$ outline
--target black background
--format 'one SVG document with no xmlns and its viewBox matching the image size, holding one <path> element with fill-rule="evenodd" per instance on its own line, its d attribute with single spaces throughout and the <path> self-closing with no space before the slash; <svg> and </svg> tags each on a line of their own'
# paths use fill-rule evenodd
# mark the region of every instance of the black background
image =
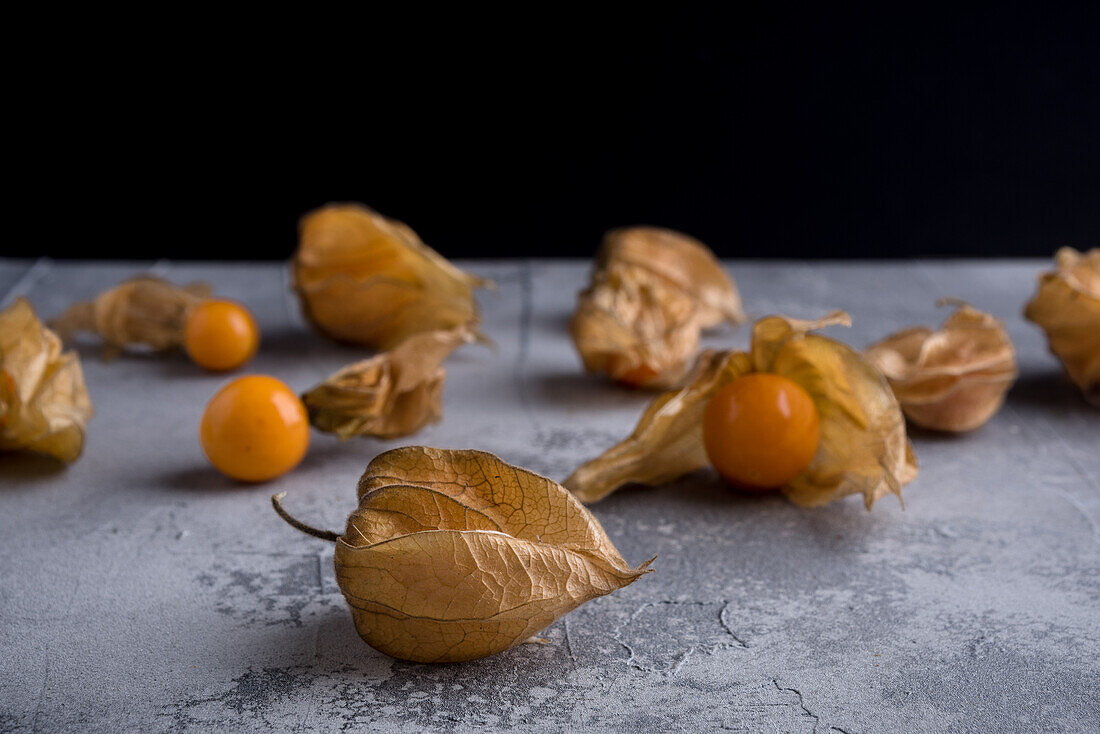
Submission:
<svg viewBox="0 0 1100 734">
<path fill-rule="evenodd" d="M 103 236 L 79 239 L 42 237 L 18 242 L 12 254 L 90 257 L 285 258 L 294 250 L 297 217 L 328 200 L 357 200 L 409 224 L 446 257 L 591 256 L 604 229 L 627 224 L 659 224 L 694 234 L 726 257 L 867 257 L 1048 255 L 1061 245 L 1100 245 L 1100 16 L 1093 4 L 972 6 L 947 13 L 915 6 L 855 10 L 772 3 L 745 3 L 714 11 L 690 9 L 554 12 L 524 17 L 419 8 L 384 17 L 372 12 L 303 18 L 272 32 L 260 25 L 205 22 L 203 36 L 163 47 L 155 36 L 123 51 L 104 47 L 93 54 L 97 70 L 76 81 L 87 103 L 85 124 L 105 131 L 78 141 L 72 197 L 110 184 L 110 205 L 85 216 L 82 226 Z"/>
</svg>

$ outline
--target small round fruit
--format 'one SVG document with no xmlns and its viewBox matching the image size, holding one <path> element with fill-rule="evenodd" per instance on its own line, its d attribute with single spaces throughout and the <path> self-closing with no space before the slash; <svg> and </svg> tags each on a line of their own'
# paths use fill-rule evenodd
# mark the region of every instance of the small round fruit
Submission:
<svg viewBox="0 0 1100 734">
<path fill-rule="evenodd" d="M 259 341 L 259 330 L 253 317 L 247 308 L 235 302 L 226 300 L 208 300 L 197 306 L 188 314 L 184 328 L 184 348 L 193 362 L 209 370 L 220 371 L 235 369 L 245 363 L 255 354 Z"/>
<path fill-rule="evenodd" d="M 809 465 L 817 451 L 819 440 L 819 416 L 813 400 L 802 387 L 785 377 L 768 373 L 753 373 L 737 378 L 716 392 L 706 407 L 703 420 L 703 436 L 705 449 L 711 463 L 723 478 L 742 489 L 758 491 L 781 487 L 797 477 Z"/>
<path fill-rule="evenodd" d="M 242 481 L 257 482 L 272 479 L 294 468 L 304 458 L 309 442 L 310 426 L 306 409 L 297 395 L 284 383 L 270 376 L 250 375 L 235 379 L 216 393 L 206 407 L 200 426 L 200 441 L 206 456 L 217 469 L 228 476 Z"/>
<path fill-rule="evenodd" d="M 638 365 L 620 374 L 615 380 L 621 384 L 631 387 L 641 387 L 654 378 L 658 376 L 658 373 L 648 365 L 644 363 L 639 363 Z"/>
</svg>

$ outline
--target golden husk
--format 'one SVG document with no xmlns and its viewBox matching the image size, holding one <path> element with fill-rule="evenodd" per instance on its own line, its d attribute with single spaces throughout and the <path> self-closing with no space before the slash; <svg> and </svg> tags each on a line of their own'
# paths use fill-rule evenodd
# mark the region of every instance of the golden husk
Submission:
<svg viewBox="0 0 1100 734">
<path fill-rule="evenodd" d="M 936 332 L 924 326 L 898 332 L 867 348 L 863 355 L 886 376 L 905 415 L 916 424 L 934 430 L 957 432 L 973 430 L 988 421 L 999 409 L 1017 376 L 1015 349 L 1002 323 L 995 317 L 962 303 Z"/>
<path fill-rule="evenodd" d="M 421 241 L 413 230 L 403 223 L 385 217 L 360 204 L 329 204 L 305 215 L 300 222 L 300 241 L 293 263 L 294 286 L 307 318 L 321 331 L 335 340 L 389 350 L 411 335 L 428 331 L 447 331 L 459 328 L 475 330 L 479 318 L 473 290 L 492 284 L 460 270 Z"/>
<path fill-rule="evenodd" d="M 668 388 L 680 382 L 697 351 L 700 331 L 726 321 L 740 323 L 745 319 L 736 287 L 709 249 L 697 240 L 674 231 L 650 227 L 633 227 L 614 230 L 606 234 L 598 254 L 590 285 L 578 295 L 578 305 L 569 328 L 587 371 L 606 374 L 615 380 L 650 388 Z"/>
<path fill-rule="evenodd" d="M 20 297 L 12 305 L 0 312 L 0 451 L 28 451 L 49 455 L 68 463 L 78 458 L 83 448 L 86 426 L 94 411 L 86 389 L 79 360 L 74 352 L 61 353 L 61 340 L 41 323 L 28 301 Z"/>
<path fill-rule="evenodd" d="M 645 573 L 648 563 L 632 569 L 615 548 L 596 519 L 561 485 L 479 451 L 438 449 L 415 446 L 386 451 L 372 461 L 358 484 L 359 506 L 349 517 L 345 534 L 336 540 L 335 565 L 338 584 L 349 604 L 357 631 L 367 643 L 391 657 L 419 662 L 464 661 L 495 654 L 524 641 L 582 603 L 628 585 Z"/>
<path fill-rule="evenodd" d="M 474 340 L 474 334 L 465 328 L 412 335 L 392 350 L 343 368 L 302 396 L 314 428 L 337 434 L 342 439 L 358 436 L 393 438 L 412 434 L 427 424 L 439 420 L 442 414 L 442 392 L 446 374 L 441 362 L 457 347 Z"/>
<path fill-rule="evenodd" d="M 94 300 L 75 303 L 62 314 L 49 323 L 66 342 L 78 331 L 88 331 L 101 337 L 109 349 L 121 350 L 131 346 L 142 345 L 158 351 L 174 348 L 182 343 L 186 318 L 191 309 L 209 297 L 212 293 L 208 285 L 201 283 L 192 283 L 181 287 L 154 276 L 140 276 L 128 280 L 98 295 Z"/>
<path fill-rule="evenodd" d="M 1025 317 L 1042 327 L 1046 333 L 1051 351 L 1060 359 L 1073 382 L 1080 388 L 1091 403 L 1100 407 L 1100 248 L 1093 248 L 1085 254 L 1065 246 L 1056 253 L 1056 270 L 1040 275 L 1038 292 L 1026 307 Z"/>
<path fill-rule="evenodd" d="M 754 324 L 751 352 L 704 351 L 684 387 L 657 397 L 646 409 L 632 435 L 597 458 L 583 464 L 563 484 L 585 502 L 596 502 L 626 483 L 660 484 L 709 465 L 702 438 L 702 413 L 714 392 L 739 376 L 753 372 L 770 372 L 789 378 L 805 389 L 814 401 L 820 420 L 820 446 L 808 469 L 782 489 L 794 503 L 805 506 L 822 505 L 849 494 L 862 494 L 867 508 L 886 493 L 896 493 L 917 475 L 916 460 L 906 436 L 903 415 L 884 377 L 855 351 L 836 341 L 808 332 L 833 324 L 849 324 L 848 314 L 837 312 L 819 321 L 803 321 L 774 315 Z"/>
</svg>

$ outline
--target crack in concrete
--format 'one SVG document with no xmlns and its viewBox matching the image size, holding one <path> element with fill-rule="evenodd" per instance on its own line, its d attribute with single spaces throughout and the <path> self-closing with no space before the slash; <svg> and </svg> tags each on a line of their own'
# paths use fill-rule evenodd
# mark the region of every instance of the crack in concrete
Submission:
<svg viewBox="0 0 1100 734">
<path fill-rule="evenodd" d="M 817 729 L 820 722 L 820 717 L 809 710 L 805 705 L 803 695 L 799 690 L 793 688 L 780 686 L 777 679 L 773 678 L 772 682 L 776 689 L 781 692 L 793 692 L 797 697 L 798 706 L 803 710 L 805 716 L 812 718 L 814 722 L 812 732 L 813 734 L 817 734 Z"/>
<path fill-rule="evenodd" d="M 732 603 L 727 600 L 707 601 L 660 600 L 652 602 L 644 602 L 622 623 L 616 626 L 612 632 L 612 638 L 627 651 L 628 657 L 625 662 L 628 666 L 645 673 L 656 673 L 670 679 L 675 677 L 690 658 L 697 653 L 712 655 L 722 650 L 737 649 L 748 649 L 748 644 L 735 634 L 723 615 Z M 704 606 L 712 604 L 721 604 L 717 617 L 722 631 L 732 639 L 735 643 L 719 642 L 708 645 L 699 643 L 691 644 L 684 648 L 669 667 L 649 667 L 639 663 L 634 647 L 622 639 L 621 634 L 624 628 L 631 624 L 648 608 L 660 606 Z"/>
</svg>

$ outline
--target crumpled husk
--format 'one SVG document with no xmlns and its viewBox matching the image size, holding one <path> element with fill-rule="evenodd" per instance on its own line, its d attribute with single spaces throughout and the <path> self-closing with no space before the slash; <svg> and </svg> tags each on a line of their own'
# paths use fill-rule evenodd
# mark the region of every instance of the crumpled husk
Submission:
<svg viewBox="0 0 1100 734">
<path fill-rule="evenodd" d="M 184 324 L 191 309 L 211 296 L 211 288 L 205 283 L 191 283 L 181 287 L 155 276 L 137 276 L 99 294 L 94 300 L 75 303 L 49 324 L 63 340 L 68 341 L 78 332 L 85 331 L 96 334 L 102 338 L 109 354 L 135 346 L 144 346 L 157 352 L 177 347 L 183 342 Z"/>
<path fill-rule="evenodd" d="M 0 313 L 0 451 L 29 451 L 51 456 L 69 463 L 78 458 L 83 448 L 86 426 L 94 412 L 85 384 L 79 360 L 74 352 L 61 353 L 61 339 L 43 325 L 26 299 L 20 298 Z"/>
<path fill-rule="evenodd" d="M 1100 406 L 1100 248 L 1092 248 L 1085 254 L 1068 247 L 1064 247 L 1056 253 L 1056 270 L 1042 274 L 1039 279 L 1039 291 L 1026 307 L 1025 317 L 1042 327 L 1046 333 L 1051 351 L 1061 360 L 1070 377 L 1092 404 Z"/>
<path fill-rule="evenodd" d="M 924 327 L 916 327 L 898 332 L 867 348 L 863 355 L 886 376 L 906 416 L 915 424 L 934 430 L 957 432 L 972 430 L 984 424 L 998 411 L 1017 376 L 1015 349 L 1002 323 L 993 316 L 962 303 L 937 331 Z"/>
<path fill-rule="evenodd" d="M 634 227 L 613 230 L 606 235 L 597 258 L 590 286 L 580 293 L 570 330 L 587 371 L 607 374 L 616 381 L 647 388 L 667 388 L 680 382 L 696 354 L 701 330 L 725 322 L 742 323 L 745 319 L 737 289 L 709 249 L 697 240 L 674 231 L 651 227 Z"/>
<path fill-rule="evenodd" d="M 295 527 L 336 542 L 335 561 L 337 582 L 347 601 L 358 633 L 369 645 L 392 657 L 418 662 L 450 662 L 470 660 L 495 654 L 521 643 L 579 605 L 626 586 L 645 573 L 650 561 L 632 569 L 613 545 L 598 521 L 565 489 L 553 481 L 504 462 L 490 453 L 468 450 L 442 450 L 414 445 L 382 453 L 371 462 L 358 485 L 359 507 L 350 516 L 343 536 L 313 530 L 288 517 L 275 499 L 276 510 Z"/>
<path fill-rule="evenodd" d="M 300 241 L 293 263 L 294 286 L 306 317 L 322 332 L 335 340 L 389 350 L 413 334 L 464 328 L 474 331 L 479 319 L 474 293 L 475 288 L 492 286 L 491 282 L 461 271 L 427 245 L 406 224 L 385 217 L 360 204 L 329 204 L 305 215 L 300 222 Z"/>
<path fill-rule="evenodd" d="M 302 396 L 313 426 L 346 439 L 356 436 L 391 438 L 412 434 L 427 424 L 438 421 L 442 415 L 442 393 L 446 375 L 442 362 L 459 345 L 475 341 L 475 335 L 465 327 L 451 330 L 414 334 L 392 350 L 343 368 Z"/>
<path fill-rule="evenodd" d="M 600 456 L 580 466 L 563 484 L 585 502 L 596 502 L 627 483 L 661 484 L 708 465 L 702 434 L 702 415 L 709 400 L 720 388 L 740 376 L 753 372 L 776 373 L 797 383 L 812 397 L 820 418 L 820 441 L 817 453 L 807 469 L 782 490 L 796 505 L 819 506 L 850 494 L 861 494 L 868 509 L 884 494 L 896 493 L 917 475 L 916 460 L 906 436 L 904 418 L 886 379 L 856 351 L 843 344 L 808 331 L 835 324 L 850 324 L 848 315 L 838 311 L 823 319 L 811 322 L 772 315 L 754 324 L 751 353 L 704 350 L 684 387 L 658 396 L 645 411 L 632 435 Z"/>
</svg>

